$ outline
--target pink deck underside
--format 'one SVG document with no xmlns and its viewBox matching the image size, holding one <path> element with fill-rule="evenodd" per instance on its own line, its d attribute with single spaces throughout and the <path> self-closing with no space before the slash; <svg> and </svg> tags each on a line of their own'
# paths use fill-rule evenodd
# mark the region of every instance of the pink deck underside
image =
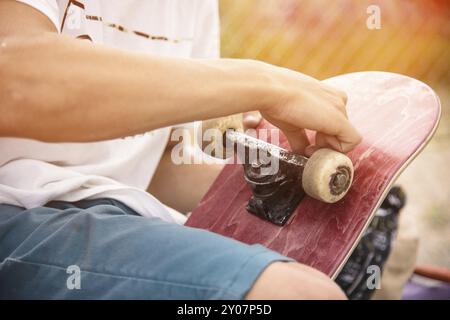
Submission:
<svg viewBox="0 0 450 320">
<path fill-rule="evenodd" d="M 250 189 L 244 180 L 242 166 L 231 164 L 226 166 L 185 225 L 206 229 L 250 244 L 259 243 L 331 275 L 335 272 L 372 215 L 380 197 L 401 167 L 427 139 L 435 126 L 440 114 L 439 102 L 433 91 L 427 86 L 416 80 L 395 74 L 376 72 L 364 72 L 340 76 L 324 81 L 346 91 L 348 95 L 348 103 L 347 108 L 349 117 L 363 137 L 362 143 L 348 155 L 352 160 L 355 167 L 355 173 L 353 185 L 344 199 L 334 204 L 326 204 L 308 197 L 303 199 L 288 223 L 282 227 L 271 224 L 247 212 L 246 205 L 251 195 Z M 281 147 L 288 148 L 285 137 L 280 134 Z M 262 127 L 273 127 L 265 122 Z"/>
</svg>

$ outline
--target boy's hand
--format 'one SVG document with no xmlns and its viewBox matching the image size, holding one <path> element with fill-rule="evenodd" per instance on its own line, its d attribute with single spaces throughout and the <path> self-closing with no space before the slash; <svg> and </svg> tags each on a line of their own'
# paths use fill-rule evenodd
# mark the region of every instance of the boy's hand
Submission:
<svg viewBox="0 0 450 320">
<path fill-rule="evenodd" d="M 346 108 L 347 97 L 345 93 L 306 75 L 287 69 L 265 65 L 270 69 L 270 73 L 275 89 L 278 93 L 278 103 L 265 108 L 260 112 L 264 118 L 282 130 L 287 137 L 291 147 L 294 152 L 310 156 L 318 148 L 328 147 L 344 153 L 354 148 L 361 140 L 361 136 L 347 119 Z M 311 146 L 304 129 L 316 131 L 315 143 Z"/>
</svg>

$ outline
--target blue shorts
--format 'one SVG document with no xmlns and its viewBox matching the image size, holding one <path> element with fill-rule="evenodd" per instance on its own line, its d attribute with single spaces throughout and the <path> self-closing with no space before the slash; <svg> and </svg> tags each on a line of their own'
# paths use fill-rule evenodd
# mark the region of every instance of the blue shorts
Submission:
<svg viewBox="0 0 450 320">
<path fill-rule="evenodd" d="M 27 210 L 16 206 L 0 205 L 0 299 L 242 299 L 265 268 L 274 261 L 292 261 L 288 258 L 259 245 L 249 245 L 206 231 L 165 222 L 157 218 L 144 218 L 120 202 L 109 199 L 80 201 L 76 203 L 52 202 L 45 206 Z"/>
</svg>

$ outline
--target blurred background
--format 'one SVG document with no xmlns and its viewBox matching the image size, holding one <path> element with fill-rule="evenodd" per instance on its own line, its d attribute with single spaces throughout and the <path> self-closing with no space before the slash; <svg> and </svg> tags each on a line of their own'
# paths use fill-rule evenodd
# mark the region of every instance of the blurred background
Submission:
<svg viewBox="0 0 450 320">
<path fill-rule="evenodd" d="M 320 79 L 356 71 L 379 70 L 400 73 L 416 78 L 430 85 L 438 94 L 441 100 L 443 113 L 440 125 L 433 139 L 427 147 L 403 173 L 397 183 L 405 189 L 408 199 L 407 205 L 402 213 L 399 232 L 404 237 L 419 237 L 418 262 L 450 267 L 450 51 L 450 0 L 378 0 L 374 1 L 354 0 L 220 0 L 222 38 L 221 49 L 223 57 L 259 59 L 274 64 L 297 70 Z M 367 10 L 371 4 L 380 7 L 381 29 L 368 29 L 366 22 L 370 15 Z"/>
</svg>

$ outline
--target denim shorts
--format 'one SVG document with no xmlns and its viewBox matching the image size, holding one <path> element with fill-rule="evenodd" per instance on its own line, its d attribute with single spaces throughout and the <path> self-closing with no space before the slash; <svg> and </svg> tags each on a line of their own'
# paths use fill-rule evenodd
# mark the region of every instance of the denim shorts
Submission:
<svg viewBox="0 0 450 320">
<path fill-rule="evenodd" d="M 286 257 L 259 245 L 249 245 L 203 230 L 165 222 L 157 218 L 144 218 L 120 202 L 109 199 L 96 199 L 73 203 L 61 202 L 52 202 L 43 207 L 27 209 L 9 205 L 0 205 L 0 299 L 243 299 L 265 267 L 275 261 L 292 261 Z"/>
</svg>

